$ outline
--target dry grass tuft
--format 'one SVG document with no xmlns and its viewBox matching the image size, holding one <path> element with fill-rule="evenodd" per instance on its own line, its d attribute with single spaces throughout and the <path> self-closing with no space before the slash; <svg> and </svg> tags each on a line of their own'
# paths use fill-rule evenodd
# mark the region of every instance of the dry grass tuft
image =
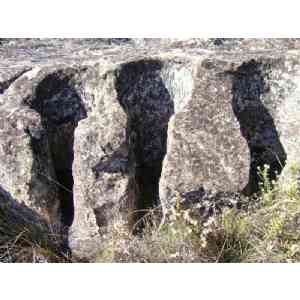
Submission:
<svg viewBox="0 0 300 300">
<path fill-rule="evenodd" d="M 300 262 L 300 198 L 298 177 L 300 168 L 293 168 L 293 177 L 289 183 L 270 182 L 268 178 L 269 166 L 266 167 L 258 172 L 262 179 L 260 195 L 253 199 L 246 209 L 241 210 L 233 209 L 224 209 L 221 214 L 212 216 L 205 220 L 197 220 L 192 218 L 189 211 L 180 209 L 180 199 L 178 199 L 177 204 L 172 211 L 169 222 L 159 227 L 159 222 L 153 222 L 153 216 L 157 215 L 155 211 L 149 211 L 144 220 L 144 232 L 140 235 L 130 235 L 120 227 L 116 226 L 115 230 L 97 259 L 97 262 L 146 262 L 150 263 L 161 262 L 266 262 Z"/>
<path fill-rule="evenodd" d="M 154 263 L 161 262 L 165 263 L 190 262 L 300 262 L 300 214 L 299 167 L 292 168 L 293 176 L 289 182 L 270 182 L 268 174 L 270 168 L 266 167 L 259 171 L 262 180 L 259 196 L 253 198 L 247 207 L 242 209 L 224 209 L 221 213 L 202 220 L 193 218 L 190 211 L 180 207 L 181 199 L 179 198 L 166 223 L 160 224 L 161 211 L 159 207 L 149 211 L 136 226 L 144 229 L 138 233 L 129 233 L 124 224 L 115 224 L 109 235 L 107 235 L 102 249 L 99 253 L 96 262 L 131 262 Z M 56 237 L 51 231 L 45 229 L 43 224 L 25 227 L 21 224 L 17 226 L 13 221 L 0 224 L 0 261 L 5 262 L 73 262 L 70 256 L 66 255 L 57 248 Z M 3 221 L 3 210 L 0 209 L 0 217 Z M 10 232 L 9 236 L 2 234 L 6 231 Z"/>
</svg>

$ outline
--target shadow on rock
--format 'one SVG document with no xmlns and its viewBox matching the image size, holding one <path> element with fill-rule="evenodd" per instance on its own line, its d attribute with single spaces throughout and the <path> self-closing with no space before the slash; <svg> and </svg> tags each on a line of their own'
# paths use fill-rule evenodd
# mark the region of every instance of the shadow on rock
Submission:
<svg viewBox="0 0 300 300">
<path fill-rule="evenodd" d="M 35 97 L 30 107 L 38 112 L 41 116 L 43 124 L 47 132 L 47 136 L 50 149 L 52 162 L 54 170 L 54 178 L 49 179 L 57 186 L 60 199 L 60 207 L 63 224 L 68 227 L 72 225 L 74 217 L 73 188 L 72 166 L 74 158 L 74 133 L 79 121 L 87 117 L 87 113 L 83 102 L 80 96 L 77 92 L 72 83 L 72 79 L 74 75 L 72 70 L 57 71 L 56 73 L 47 75 L 39 84 L 37 88 Z M 34 153 L 38 156 L 43 156 L 43 151 L 44 145 L 40 145 L 38 141 L 33 139 L 32 146 Z M 40 180 L 50 180 L 46 178 Z"/>
<path fill-rule="evenodd" d="M 166 153 L 167 143 L 167 132 L 169 119 L 174 113 L 174 103 L 169 93 L 161 76 L 163 65 L 160 61 L 152 60 L 143 60 L 123 65 L 119 73 L 116 84 L 118 97 L 120 103 L 129 117 L 130 123 L 128 130 L 128 134 L 129 146 L 132 153 L 133 161 L 135 165 L 136 181 L 138 188 L 139 194 L 137 202 L 138 210 L 146 210 L 158 204 L 159 190 L 159 180 L 161 175 L 163 159 Z"/>
<path fill-rule="evenodd" d="M 25 246 L 39 246 L 52 251 L 58 255 L 62 253 L 67 253 L 67 250 L 64 244 L 64 238 L 59 231 L 60 230 L 60 226 L 51 225 L 33 210 L 17 201 L 6 191 L 0 187 L 0 247 L 2 248 L 11 243 L 18 243 Z"/>
<path fill-rule="evenodd" d="M 251 161 L 249 179 L 249 183 L 243 191 L 244 194 L 248 196 L 259 191 L 259 183 L 261 179 L 258 173 L 258 168 L 262 168 L 266 165 L 270 166 L 269 175 L 269 179 L 274 180 L 281 172 L 285 165 L 287 156 L 283 146 L 280 141 L 273 118 L 268 110 L 262 101 L 262 97 L 266 95 L 269 91 L 269 86 L 267 82 L 269 66 L 258 62 L 252 59 L 250 62 L 244 63 L 235 71 L 229 73 L 233 77 L 232 90 L 233 95 L 232 100 L 232 105 L 234 113 L 240 125 L 241 133 L 246 140 L 250 151 Z"/>
</svg>

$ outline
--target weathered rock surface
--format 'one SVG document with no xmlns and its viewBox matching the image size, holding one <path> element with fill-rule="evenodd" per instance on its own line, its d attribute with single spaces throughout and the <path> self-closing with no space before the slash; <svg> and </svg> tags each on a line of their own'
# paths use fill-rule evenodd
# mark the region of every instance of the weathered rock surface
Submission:
<svg viewBox="0 0 300 300">
<path fill-rule="evenodd" d="M 69 246 L 77 257 L 93 259 L 101 247 L 102 237 L 110 232 L 114 224 L 121 223 L 131 228 L 140 216 L 140 210 L 161 204 L 165 214 L 178 191 L 187 202 L 199 205 L 205 201 L 215 202 L 221 199 L 230 200 L 255 193 L 258 189 L 259 180 L 257 168 L 266 164 L 270 165 L 270 177 L 275 179 L 276 173 L 288 174 L 288 166 L 299 162 L 300 104 L 300 53 L 298 40 L 192 39 L 187 40 L 165 39 L 103 40 L 99 39 L 67 40 L 3 40 L 0 47 L 0 186 L 16 200 L 53 223 L 60 223 L 69 229 Z"/>
<path fill-rule="evenodd" d="M 160 194 L 163 205 L 173 198 L 175 191 L 182 193 L 185 198 L 198 192 L 200 199 L 208 196 L 213 199 L 221 192 L 239 192 L 243 195 L 250 195 L 258 191 L 259 185 L 258 167 L 270 165 L 270 179 L 275 179 L 276 173 L 280 174 L 286 163 L 287 151 L 281 141 L 280 136 L 287 128 L 294 129 L 293 135 L 297 134 L 297 130 L 291 122 L 288 126 L 285 118 L 284 131 L 280 113 L 283 105 L 287 105 L 284 101 L 290 101 L 290 94 L 295 93 L 294 89 L 298 74 L 298 70 L 294 65 L 297 59 L 290 57 L 272 57 L 264 55 L 249 59 L 230 58 L 225 61 L 219 58 L 203 60 L 201 66 L 197 71 L 197 84 L 188 105 L 183 112 L 175 115 L 169 125 L 168 142 L 168 152 L 164 162 L 160 187 Z M 299 106 L 293 105 L 296 112 Z"/>
</svg>

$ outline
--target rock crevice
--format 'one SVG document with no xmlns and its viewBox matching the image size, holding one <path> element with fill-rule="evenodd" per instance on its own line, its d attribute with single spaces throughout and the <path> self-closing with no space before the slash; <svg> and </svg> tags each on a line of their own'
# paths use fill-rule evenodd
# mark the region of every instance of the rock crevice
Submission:
<svg viewBox="0 0 300 300">
<path fill-rule="evenodd" d="M 72 166 L 74 158 L 74 133 L 79 121 L 87 117 L 87 113 L 85 109 L 84 104 L 80 96 L 72 84 L 72 77 L 74 77 L 71 69 L 68 73 L 64 70 L 47 75 L 38 85 L 36 89 L 35 96 L 31 104 L 31 108 L 37 111 L 41 116 L 43 128 L 45 128 L 50 152 L 50 158 L 53 168 L 53 176 L 51 179 L 57 186 L 60 205 L 61 220 L 64 225 L 71 226 L 74 218 L 73 187 L 73 183 Z M 43 146 L 36 141 L 34 147 L 36 155 L 41 155 Z"/>
<path fill-rule="evenodd" d="M 135 180 L 138 192 L 137 206 L 137 210 L 141 212 L 139 217 L 148 209 L 159 205 L 159 185 L 162 169 L 162 163 L 167 151 L 167 135 L 169 120 L 174 114 L 184 108 L 192 93 L 193 81 L 190 70 L 183 65 L 169 62 L 164 63 L 158 60 L 142 60 L 123 65 L 117 75 L 116 88 L 118 98 L 129 119 L 129 145 L 133 160 L 132 163 L 135 169 Z"/>
<path fill-rule="evenodd" d="M 269 77 L 270 67 L 267 63 L 263 64 L 252 59 L 251 61 L 244 63 L 233 73 L 232 89 L 233 93 L 232 98 L 232 105 L 235 115 L 239 122 L 242 135 L 246 139 L 250 152 L 250 166 L 249 181 L 243 192 L 244 194 L 249 195 L 258 192 L 260 179 L 258 168 L 262 169 L 267 165 L 270 167 L 269 172 L 269 178 L 271 181 L 276 179 L 283 169 L 286 162 L 287 156 L 278 134 L 272 115 L 264 104 L 263 99 L 267 97 L 270 90 L 270 86 L 268 81 Z"/>
</svg>

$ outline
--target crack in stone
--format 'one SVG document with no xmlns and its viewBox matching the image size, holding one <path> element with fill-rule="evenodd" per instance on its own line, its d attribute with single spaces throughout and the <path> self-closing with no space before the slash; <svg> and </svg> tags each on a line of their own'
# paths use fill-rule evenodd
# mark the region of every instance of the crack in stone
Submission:
<svg viewBox="0 0 300 300">
<path fill-rule="evenodd" d="M 24 68 L 26 69 L 22 70 L 16 74 L 12 77 L 7 80 L 0 82 L 0 94 L 2 94 L 16 81 L 26 73 L 32 70 L 32 68 Z"/>
</svg>

